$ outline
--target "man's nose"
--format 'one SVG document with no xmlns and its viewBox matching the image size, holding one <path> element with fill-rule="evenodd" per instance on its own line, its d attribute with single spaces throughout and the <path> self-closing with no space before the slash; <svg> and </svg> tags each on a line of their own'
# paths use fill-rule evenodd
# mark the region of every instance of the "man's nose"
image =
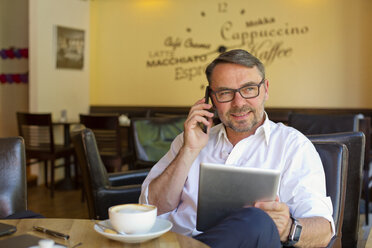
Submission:
<svg viewBox="0 0 372 248">
<path fill-rule="evenodd" d="M 246 99 L 242 97 L 240 93 L 238 92 L 239 91 L 235 92 L 235 95 L 233 100 L 232 101 L 232 105 L 235 106 L 242 106 L 246 104 Z"/>
</svg>

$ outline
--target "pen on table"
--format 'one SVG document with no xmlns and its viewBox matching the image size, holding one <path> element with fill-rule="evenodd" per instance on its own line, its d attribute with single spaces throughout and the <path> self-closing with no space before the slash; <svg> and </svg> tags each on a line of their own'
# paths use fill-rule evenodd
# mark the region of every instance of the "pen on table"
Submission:
<svg viewBox="0 0 372 248">
<path fill-rule="evenodd" d="M 65 234 L 55 231 L 51 230 L 41 227 L 37 226 L 33 226 L 34 230 L 35 230 L 39 232 L 45 233 L 55 237 L 60 238 L 67 240 L 69 239 L 69 235 Z"/>
</svg>

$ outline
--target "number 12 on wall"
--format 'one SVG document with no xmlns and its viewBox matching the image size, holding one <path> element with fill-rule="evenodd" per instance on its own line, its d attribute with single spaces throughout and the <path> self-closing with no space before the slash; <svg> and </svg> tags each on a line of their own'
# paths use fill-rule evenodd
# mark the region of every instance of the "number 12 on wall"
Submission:
<svg viewBox="0 0 372 248">
<path fill-rule="evenodd" d="M 227 11 L 228 3 L 226 2 L 219 2 L 218 5 L 218 12 L 222 13 L 226 13 Z"/>
</svg>

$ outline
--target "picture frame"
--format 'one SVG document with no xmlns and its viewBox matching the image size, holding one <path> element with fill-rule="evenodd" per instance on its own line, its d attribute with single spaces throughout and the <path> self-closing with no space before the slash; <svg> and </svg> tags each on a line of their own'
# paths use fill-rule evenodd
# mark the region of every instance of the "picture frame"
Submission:
<svg viewBox="0 0 372 248">
<path fill-rule="evenodd" d="M 85 36 L 85 31 L 81 29 L 72 28 L 60 26 L 56 26 L 56 69 L 73 69 L 82 70 L 84 66 L 84 58 Z"/>
</svg>

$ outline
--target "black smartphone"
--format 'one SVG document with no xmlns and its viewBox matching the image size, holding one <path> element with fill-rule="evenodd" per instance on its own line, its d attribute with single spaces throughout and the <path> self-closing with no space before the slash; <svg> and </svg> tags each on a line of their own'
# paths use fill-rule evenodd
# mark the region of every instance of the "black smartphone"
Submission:
<svg viewBox="0 0 372 248">
<path fill-rule="evenodd" d="M 209 92 L 210 94 L 209 90 L 210 90 L 209 86 L 206 86 L 205 93 L 205 103 L 209 104 L 207 103 L 209 103 L 209 99 L 210 95 Z M 203 124 L 200 125 L 202 125 L 202 129 L 204 133 L 207 133 L 207 126 Z"/>
<path fill-rule="evenodd" d="M 11 234 L 17 231 L 16 226 L 11 225 L 3 223 L 0 223 L 0 237 L 3 236 Z"/>
<path fill-rule="evenodd" d="M 205 97 L 204 95 L 205 100 L 205 104 L 206 102 L 208 105 L 209 101 L 210 90 L 209 86 L 206 86 L 205 93 Z"/>
</svg>

